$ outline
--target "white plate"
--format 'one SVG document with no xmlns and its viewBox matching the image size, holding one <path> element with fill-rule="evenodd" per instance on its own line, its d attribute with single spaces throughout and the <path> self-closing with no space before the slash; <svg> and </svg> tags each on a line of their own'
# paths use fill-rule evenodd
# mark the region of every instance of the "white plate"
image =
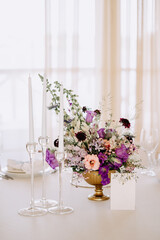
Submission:
<svg viewBox="0 0 160 240">
<path fill-rule="evenodd" d="M 9 170 L 7 169 L 9 168 L 5 167 L 1 169 L 1 171 L 9 176 L 13 177 L 14 179 L 14 177 L 23 178 L 30 177 L 30 173 L 29 172 L 25 172 L 20 170 Z M 46 173 L 47 174 L 56 172 L 56 169 L 53 169 L 49 167 L 48 168 L 47 167 L 45 171 Z M 42 175 L 43 171 L 42 170 L 38 172 L 35 172 L 34 175 L 36 177 Z"/>
</svg>

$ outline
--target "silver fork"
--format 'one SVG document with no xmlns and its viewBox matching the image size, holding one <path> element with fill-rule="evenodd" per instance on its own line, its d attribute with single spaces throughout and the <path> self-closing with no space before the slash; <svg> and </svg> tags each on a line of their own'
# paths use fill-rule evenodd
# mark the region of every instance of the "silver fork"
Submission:
<svg viewBox="0 0 160 240">
<path fill-rule="evenodd" d="M 7 180 L 13 180 L 13 177 L 10 176 L 1 172 L 0 173 L 0 177 Z"/>
</svg>

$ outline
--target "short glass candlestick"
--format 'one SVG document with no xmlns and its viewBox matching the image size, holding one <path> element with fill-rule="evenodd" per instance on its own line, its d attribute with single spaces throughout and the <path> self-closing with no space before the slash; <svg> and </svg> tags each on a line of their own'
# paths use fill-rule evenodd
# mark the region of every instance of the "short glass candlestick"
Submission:
<svg viewBox="0 0 160 240">
<path fill-rule="evenodd" d="M 21 209 L 18 211 L 19 215 L 24 216 L 31 216 L 31 217 L 44 215 L 48 212 L 45 209 L 39 208 L 35 206 L 34 193 L 34 156 L 36 152 L 36 149 L 37 143 L 27 143 L 26 146 L 27 151 L 29 154 L 30 161 L 31 183 L 31 198 L 30 207 Z"/>
<path fill-rule="evenodd" d="M 42 151 L 43 168 L 42 179 L 42 198 L 38 200 L 35 201 L 35 205 L 42 208 L 47 209 L 49 208 L 57 205 L 57 201 L 49 199 L 46 198 L 46 174 L 45 170 L 46 156 L 46 150 L 49 143 L 49 137 L 39 137 L 38 141 L 41 147 Z"/>
<path fill-rule="evenodd" d="M 64 159 L 65 154 L 63 153 L 65 152 L 56 152 L 56 157 L 59 163 L 59 195 L 58 206 L 51 208 L 50 207 L 48 211 L 53 214 L 61 215 L 65 214 L 69 214 L 73 212 L 73 208 L 66 206 L 63 205 L 62 194 L 62 167 Z"/>
</svg>

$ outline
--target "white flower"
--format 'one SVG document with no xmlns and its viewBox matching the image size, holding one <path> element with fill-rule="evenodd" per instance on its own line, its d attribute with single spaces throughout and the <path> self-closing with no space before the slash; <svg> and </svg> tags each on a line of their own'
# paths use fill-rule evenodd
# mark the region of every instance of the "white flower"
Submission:
<svg viewBox="0 0 160 240">
<path fill-rule="evenodd" d="M 112 149 L 116 148 L 117 144 L 116 141 L 116 137 L 113 135 L 111 139 L 109 140 L 110 144 L 110 148 Z"/>
<path fill-rule="evenodd" d="M 87 132 L 89 131 L 89 127 L 86 123 L 82 123 L 84 124 L 81 126 L 82 131 Z"/>
</svg>

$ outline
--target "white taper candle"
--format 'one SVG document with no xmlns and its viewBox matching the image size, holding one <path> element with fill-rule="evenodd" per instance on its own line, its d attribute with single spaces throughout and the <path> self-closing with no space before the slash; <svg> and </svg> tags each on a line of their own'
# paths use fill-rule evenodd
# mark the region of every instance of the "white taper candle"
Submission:
<svg viewBox="0 0 160 240">
<path fill-rule="evenodd" d="M 43 95 L 42 110 L 42 137 L 46 137 L 46 76 L 44 76 L 43 83 Z"/>
<path fill-rule="evenodd" d="M 63 110 L 64 106 L 62 105 L 64 105 L 63 100 L 63 85 L 61 85 L 60 90 L 60 106 L 59 121 L 59 152 L 63 152 L 64 150 L 64 134 L 63 130 L 64 120 L 64 115 Z"/>
<path fill-rule="evenodd" d="M 33 114 L 33 109 L 32 94 L 32 87 L 31 78 L 29 75 L 28 82 L 28 89 L 29 105 L 29 143 L 33 143 L 34 141 L 34 129 Z"/>
</svg>

